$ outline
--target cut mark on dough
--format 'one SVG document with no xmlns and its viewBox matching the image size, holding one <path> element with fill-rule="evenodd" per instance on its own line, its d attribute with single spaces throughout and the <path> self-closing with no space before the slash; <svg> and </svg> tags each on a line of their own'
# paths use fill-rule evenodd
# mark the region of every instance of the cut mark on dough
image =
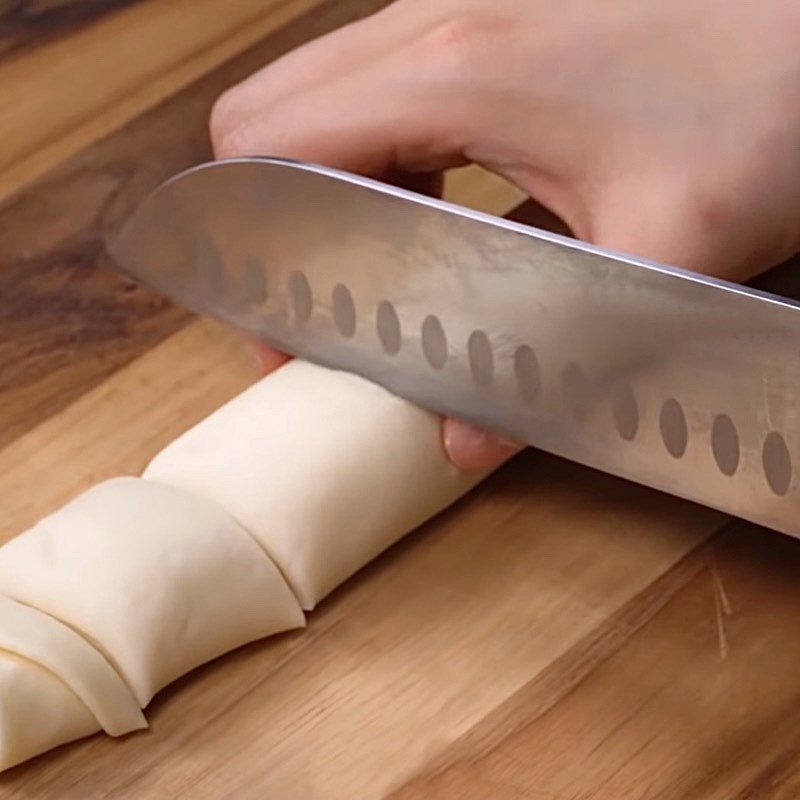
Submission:
<svg viewBox="0 0 800 800">
<path fill-rule="evenodd" d="M 790 453 L 784 439 L 779 433 L 772 431 L 766 436 L 762 450 L 762 462 L 766 480 L 771 490 L 778 496 L 784 496 L 788 491 L 792 476 L 792 466 Z"/>
<path fill-rule="evenodd" d="M 733 476 L 738 468 L 740 457 L 740 450 L 738 434 L 735 426 L 729 415 L 720 414 L 715 417 L 712 427 L 711 442 L 713 455 L 720 470 L 726 476 Z"/>
<path fill-rule="evenodd" d="M 334 322 L 341 335 L 346 338 L 350 338 L 354 335 L 356 328 L 356 311 L 353 299 L 349 289 L 342 284 L 337 284 L 332 291 L 332 305 Z"/>
<path fill-rule="evenodd" d="M 430 315 L 424 319 L 422 326 L 422 348 L 426 359 L 431 367 L 438 370 L 442 368 L 447 360 L 448 350 L 447 341 L 445 333 L 441 323 L 435 315 Z"/>
<path fill-rule="evenodd" d="M 474 330 L 468 340 L 468 357 L 473 378 L 479 386 L 488 386 L 492 383 L 494 375 L 494 357 L 491 344 L 485 332 L 481 330 Z"/>
<path fill-rule="evenodd" d="M 195 261 L 197 274 L 201 283 L 208 287 L 216 294 L 222 294 L 225 290 L 225 271 L 223 263 L 213 239 L 207 236 L 201 236 L 196 243 Z"/>
<path fill-rule="evenodd" d="M 565 368 L 562 374 L 562 388 L 565 401 L 574 417 L 579 420 L 584 419 L 588 413 L 591 404 L 592 394 L 590 382 L 579 365 L 571 361 Z"/>
<path fill-rule="evenodd" d="M 267 290 L 266 277 L 262 262 L 256 256 L 248 256 L 245 261 L 242 278 L 243 282 L 243 291 L 245 302 L 251 305 L 256 306 L 263 304 L 267 297 Z"/>
<path fill-rule="evenodd" d="M 296 320 L 301 323 L 307 322 L 311 315 L 313 303 L 313 299 L 310 285 L 305 275 L 300 271 L 296 271 L 291 274 L 289 280 L 289 288 L 290 300 Z"/>
<path fill-rule="evenodd" d="M 633 441 L 638 431 L 640 418 L 637 400 L 632 389 L 629 385 L 625 385 L 618 392 L 613 402 L 612 411 L 616 428 L 619 435 L 624 441 Z"/>
<path fill-rule="evenodd" d="M 532 402 L 537 398 L 541 390 L 541 378 L 538 360 L 532 348 L 527 345 L 521 345 L 516 349 L 514 357 L 514 367 L 515 375 L 521 396 L 527 401 Z"/>
<path fill-rule="evenodd" d="M 683 410 L 679 402 L 675 398 L 670 398 L 664 402 L 660 413 L 659 426 L 664 444 L 670 455 L 677 459 L 684 455 L 688 442 L 688 427 Z"/>
<path fill-rule="evenodd" d="M 379 303 L 376 314 L 376 327 L 378 336 L 384 351 L 389 355 L 395 355 L 399 352 L 401 345 L 401 330 L 400 321 L 393 305 L 389 302 L 384 300 Z"/>
</svg>

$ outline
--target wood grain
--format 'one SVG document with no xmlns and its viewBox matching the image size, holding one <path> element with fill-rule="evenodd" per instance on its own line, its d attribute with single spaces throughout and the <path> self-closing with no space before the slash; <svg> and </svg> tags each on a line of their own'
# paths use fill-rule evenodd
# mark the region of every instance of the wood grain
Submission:
<svg viewBox="0 0 800 800">
<path fill-rule="evenodd" d="M 654 800 L 677 797 L 686 800 L 788 800 L 800 794 L 800 688 L 796 677 L 800 648 L 796 622 L 800 616 L 800 542 L 739 523 L 717 538 L 683 578 L 683 584 L 653 617 L 555 706 L 546 708 L 529 686 L 508 701 L 502 728 L 497 718 L 481 721 L 453 750 L 451 762 L 434 773 L 418 775 L 392 799 L 435 798 L 519 797 Z"/>
<path fill-rule="evenodd" d="M 131 3 L 136 0 L 0 0 L 0 57 L 5 57 L 12 51 L 34 41 L 39 42 L 57 34 L 62 35 L 78 26 Z"/>
<path fill-rule="evenodd" d="M 222 4 L 217 0 L 142 0 L 77 31 L 73 36 L 54 40 L 0 63 L 0 84 L 3 88 L 2 149 L 0 153 L 0 199 L 114 131 L 272 34 L 280 37 L 286 25 L 309 14 L 307 38 L 314 33 L 313 12 L 334 13 L 336 4 L 319 0 L 227 0 Z M 340 19 L 347 20 L 355 16 L 354 4 L 344 1 Z M 370 3 L 361 3 L 368 12 Z"/>
<path fill-rule="evenodd" d="M 206 666 L 161 693 L 150 709 L 151 730 L 119 741 L 99 736 L 60 749 L 0 776 L 0 798 L 79 800 L 255 799 L 484 798 L 547 800 L 785 800 L 800 796 L 797 681 L 800 544 L 726 519 L 721 515 L 544 455 L 528 452 L 352 579 L 311 615 L 308 629 L 252 645 Z M 141 0 L 76 27 L 64 23 L 58 36 L 22 33 L 0 63 L 0 88 L 19 103 L 0 123 L 0 539 L 5 540 L 89 485 L 109 475 L 137 472 L 161 446 L 256 379 L 255 365 L 237 336 L 208 321 L 195 320 L 108 270 L 102 240 L 150 188 L 169 174 L 209 156 L 205 117 L 218 92 L 290 47 L 384 5 L 380 0 Z M 499 214 L 518 202 L 520 192 L 474 168 L 450 176 L 450 198 Z M 778 270 L 767 280 L 773 291 L 799 285 L 789 272 Z M 553 226 L 545 211 L 526 205 L 522 220 Z M 67 102 L 52 74 L 85 88 Z M 58 3 L 25 4 L 57 23 Z"/>
</svg>

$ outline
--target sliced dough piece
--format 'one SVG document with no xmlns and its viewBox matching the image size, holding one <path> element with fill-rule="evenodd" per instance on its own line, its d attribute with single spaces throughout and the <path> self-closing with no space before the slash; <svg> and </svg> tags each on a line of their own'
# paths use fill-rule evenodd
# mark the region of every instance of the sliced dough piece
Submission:
<svg viewBox="0 0 800 800">
<path fill-rule="evenodd" d="M 96 486 L 0 549 L 0 593 L 45 612 L 73 628 L 101 651 L 122 676 L 142 706 L 163 686 L 195 667 L 245 643 L 304 624 L 304 616 L 286 582 L 265 552 L 227 513 L 209 501 L 183 491 L 136 478 L 117 478 Z"/>
<path fill-rule="evenodd" d="M 21 656 L 0 650 L 0 770 L 4 770 L 60 745 L 98 732 L 101 728 L 94 716 L 73 691 L 59 678 L 43 667 Z"/>
<path fill-rule="evenodd" d="M 153 460 L 145 472 L 145 477 L 185 489 L 218 502 L 263 544 L 288 579 L 304 608 L 308 609 L 376 555 L 470 489 L 483 475 L 463 474 L 449 463 L 441 447 L 439 418 L 357 376 L 294 360 L 259 382 L 173 442 Z"/>
<path fill-rule="evenodd" d="M 102 655 L 73 630 L 44 613 L 0 595 L 0 649 L 25 658 L 47 669 L 63 681 L 81 700 L 92 713 L 100 727 L 109 735 L 118 736 L 147 727 L 147 723 L 134 697 L 119 675 Z"/>
</svg>

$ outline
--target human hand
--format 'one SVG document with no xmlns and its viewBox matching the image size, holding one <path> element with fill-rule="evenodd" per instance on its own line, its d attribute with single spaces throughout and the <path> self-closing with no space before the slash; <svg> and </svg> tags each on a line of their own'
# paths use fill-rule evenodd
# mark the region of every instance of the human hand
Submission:
<svg viewBox="0 0 800 800">
<path fill-rule="evenodd" d="M 580 239 L 738 281 L 800 251 L 800 34 L 800 5 L 794 0 L 675 0 L 669 3 L 523 0 L 398 0 L 383 11 L 319 39 L 274 62 L 219 98 L 211 118 L 212 137 L 218 157 L 264 154 L 298 158 L 358 172 L 432 194 L 440 191 L 443 170 L 474 161 L 506 177 L 562 218 Z M 445 445 L 454 462 L 466 468 L 490 467 L 507 457 L 514 448 L 486 433 L 448 419 L 444 428 Z M 268 368 L 285 357 L 262 350 Z"/>
</svg>

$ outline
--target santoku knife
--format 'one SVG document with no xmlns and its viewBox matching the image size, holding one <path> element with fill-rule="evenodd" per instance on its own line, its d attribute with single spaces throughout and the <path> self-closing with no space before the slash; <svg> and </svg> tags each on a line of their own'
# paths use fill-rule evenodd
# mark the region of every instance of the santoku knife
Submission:
<svg viewBox="0 0 800 800">
<path fill-rule="evenodd" d="M 166 182 L 145 201 L 110 247 L 113 257 L 126 271 L 191 309 L 219 318 L 285 351 L 317 363 L 357 373 L 429 409 L 480 424 L 553 453 L 800 537 L 800 304 L 748 288 L 617 253 L 325 167 L 271 158 L 247 158 L 201 165 Z"/>
</svg>

